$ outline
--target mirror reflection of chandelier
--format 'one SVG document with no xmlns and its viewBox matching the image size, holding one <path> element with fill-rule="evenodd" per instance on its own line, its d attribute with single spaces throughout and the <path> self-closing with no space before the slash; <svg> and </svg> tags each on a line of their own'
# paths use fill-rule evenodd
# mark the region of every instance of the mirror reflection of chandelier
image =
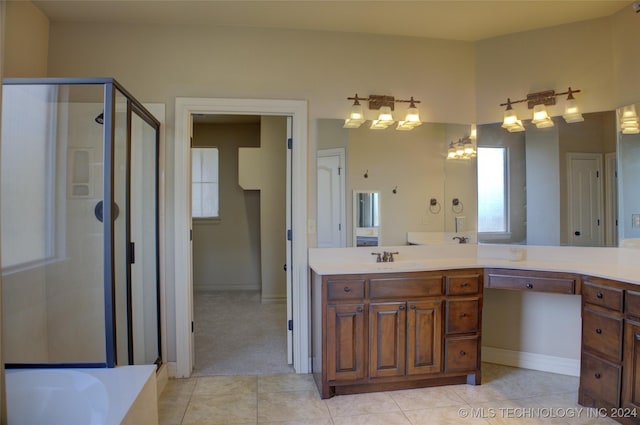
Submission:
<svg viewBox="0 0 640 425">
<path fill-rule="evenodd" d="M 450 142 L 447 154 L 447 159 L 451 159 L 468 160 L 476 157 L 477 153 L 477 147 L 476 143 L 477 135 L 476 125 L 472 124 L 469 135 L 459 139 L 457 142 Z"/>
</svg>

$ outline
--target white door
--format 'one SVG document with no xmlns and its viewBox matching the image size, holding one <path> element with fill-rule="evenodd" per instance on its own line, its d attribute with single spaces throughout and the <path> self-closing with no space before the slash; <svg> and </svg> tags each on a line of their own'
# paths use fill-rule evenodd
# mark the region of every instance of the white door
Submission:
<svg viewBox="0 0 640 425">
<path fill-rule="evenodd" d="M 345 202 L 344 149 L 330 149 L 326 150 L 319 150 L 317 154 L 317 243 L 318 248 L 341 247 L 346 247 L 345 210 Z"/>
<path fill-rule="evenodd" d="M 582 246 L 602 246 L 604 241 L 603 234 L 604 225 L 603 220 L 604 215 L 602 193 L 602 158 L 601 154 L 577 153 L 567 153 L 568 196 L 568 241 L 569 245 Z"/>
<path fill-rule="evenodd" d="M 287 301 L 287 358 L 288 364 L 293 364 L 293 304 L 292 300 L 293 296 L 292 291 L 293 286 L 292 271 L 292 237 L 291 233 L 292 225 L 292 146 L 293 148 L 292 138 L 293 131 L 292 126 L 293 120 L 291 116 L 287 116 L 287 138 L 286 142 L 288 147 L 287 151 L 286 166 L 286 227 L 287 231 L 286 240 L 286 263 L 285 267 L 286 273 Z"/>
</svg>

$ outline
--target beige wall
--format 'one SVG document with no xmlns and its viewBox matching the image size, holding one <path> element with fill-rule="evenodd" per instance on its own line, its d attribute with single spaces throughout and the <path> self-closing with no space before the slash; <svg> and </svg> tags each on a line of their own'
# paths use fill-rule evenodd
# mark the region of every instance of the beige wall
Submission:
<svg viewBox="0 0 640 425">
<path fill-rule="evenodd" d="M 173 151 L 173 104 L 176 96 L 300 99 L 309 100 L 310 164 L 315 164 L 316 118 L 344 118 L 350 106 L 345 97 L 354 94 L 390 94 L 400 97 L 412 95 L 424 102 L 419 106 L 425 120 L 439 122 L 496 122 L 501 120 L 503 110 L 497 105 L 509 97 L 519 97 L 533 91 L 570 86 L 584 90 L 577 99 L 586 112 L 609 110 L 640 98 L 637 82 L 640 60 L 632 55 L 640 29 L 636 16 L 625 9 L 612 17 L 470 43 L 412 38 L 313 32 L 226 28 L 107 25 L 64 23 L 51 23 L 48 67 L 50 76 L 83 77 L 106 75 L 115 77 L 142 101 L 167 103 L 167 152 Z M 167 186 L 167 223 L 173 223 L 173 158 L 168 156 L 165 171 Z M 311 165 L 309 172 L 308 204 L 310 218 L 315 218 L 315 174 Z M 167 258 L 172 258 L 172 227 L 167 230 Z M 551 310 L 543 303 L 538 314 L 547 315 Z M 169 360 L 175 360 L 175 348 L 169 347 Z M 508 339 L 499 327 L 490 331 Z M 167 281 L 167 293 L 172 294 L 173 282 Z M 173 265 L 167 265 L 167 276 L 173 276 Z M 171 310 L 174 300 L 170 296 L 166 303 Z M 556 320 L 563 320 L 564 314 L 551 315 Z M 547 354 L 566 354 L 552 349 Z M 535 309 L 538 305 L 533 303 L 527 309 Z M 411 65 L 405 65 L 409 53 Z"/>
<path fill-rule="evenodd" d="M 49 33 L 49 20 L 42 12 L 29 1 L 6 1 L 6 38 L 5 47 L 6 51 L 4 77 L 47 77 Z"/>
<path fill-rule="evenodd" d="M 219 148 L 220 220 L 193 220 L 193 278 L 194 288 L 202 290 L 259 289 L 261 284 L 260 257 L 260 191 L 244 191 L 238 184 L 238 147 L 260 147 L 260 124 L 194 124 L 193 147 L 215 147 Z"/>
</svg>

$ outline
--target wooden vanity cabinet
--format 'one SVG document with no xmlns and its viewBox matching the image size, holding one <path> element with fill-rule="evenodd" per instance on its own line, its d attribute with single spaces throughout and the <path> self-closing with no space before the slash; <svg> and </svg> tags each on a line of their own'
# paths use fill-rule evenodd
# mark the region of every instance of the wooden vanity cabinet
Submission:
<svg viewBox="0 0 640 425">
<path fill-rule="evenodd" d="M 312 276 L 312 364 L 314 376 L 323 398 L 341 394 L 463 383 L 480 384 L 480 340 L 482 297 L 482 274 L 480 269 L 465 270 L 412 272 L 351 275 Z"/>
<path fill-rule="evenodd" d="M 584 276 L 582 288 L 582 346 L 580 384 L 578 401 L 582 406 L 607 409 L 607 413 L 619 422 L 627 424 L 640 424 L 640 292 L 635 292 L 636 286 L 611 280 Z"/>
</svg>

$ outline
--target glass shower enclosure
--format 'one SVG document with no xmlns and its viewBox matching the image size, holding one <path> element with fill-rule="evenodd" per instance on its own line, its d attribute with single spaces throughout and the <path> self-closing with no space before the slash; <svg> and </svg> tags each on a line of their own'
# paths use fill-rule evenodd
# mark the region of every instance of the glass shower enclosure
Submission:
<svg viewBox="0 0 640 425">
<path fill-rule="evenodd" d="M 139 364 L 161 364 L 158 199 L 158 173 L 159 121 L 114 79 L 4 79 L 2 94 L 2 129 L 0 143 L 0 233 L 1 244 L 3 349 L 6 367 L 110 367 Z"/>
</svg>

